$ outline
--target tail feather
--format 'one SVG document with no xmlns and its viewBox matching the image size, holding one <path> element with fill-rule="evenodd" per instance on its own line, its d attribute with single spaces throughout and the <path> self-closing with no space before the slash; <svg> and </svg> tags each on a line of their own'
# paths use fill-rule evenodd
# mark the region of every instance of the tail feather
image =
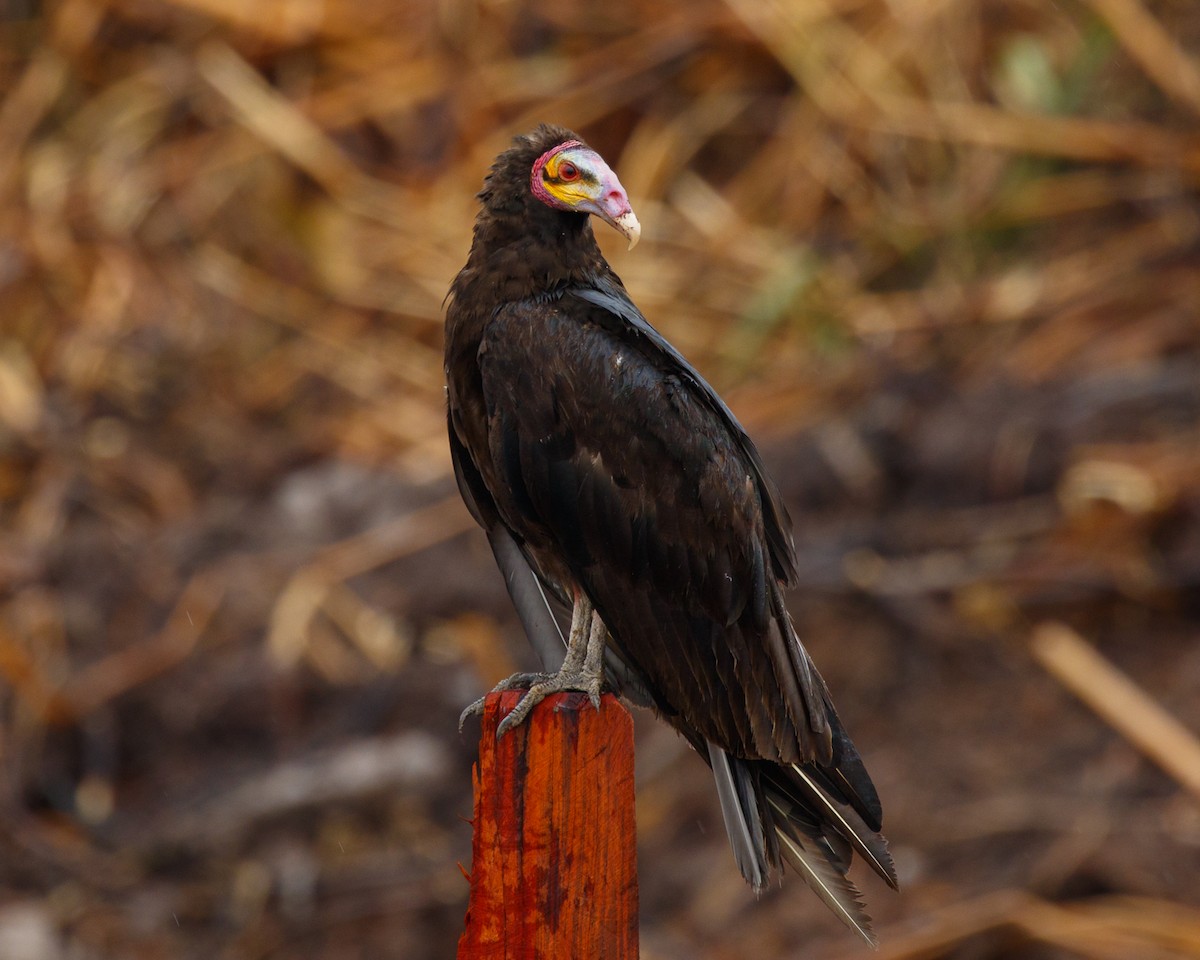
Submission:
<svg viewBox="0 0 1200 960">
<path fill-rule="evenodd" d="M 780 812 L 783 818 L 776 823 L 776 829 L 785 859 L 799 872 L 808 885 L 839 919 L 872 946 L 877 946 L 878 942 L 873 932 L 858 890 L 845 874 L 844 869 L 838 869 L 832 861 L 828 851 L 816 838 L 805 836 Z"/>
<path fill-rule="evenodd" d="M 791 769 L 796 775 L 807 797 L 833 826 L 837 833 L 849 841 L 855 849 L 875 872 L 894 889 L 899 889 L 893 861 L 885 841 L 879 833 L 870 829 L 853 807 L 837 802 L 825 792 L 802 765 L 793 765 Z"/>
<path fill-rule="evenodd" d="M 764 831 L 759 806 L 747 765 L 734 760 L 723 750 L 710 742 L 708 746 L 708 757 L 713 771 L 725 826 L 737 865 L 743 876 L 757 893 L 766 885 L 769 875 L 768 851 L 763 841 Z"/>
<path fill-rule="evenodd" d="M 783 766 L 769 761 L 736 758 L 709 742 L 706 753 L 715 776 L 725 824 L 739 869 L 756 892 L 764 886 L 772 872 L 786 864 L 796 870 L 834 914 L 872 946 L 876 941 L 856 887 L 847 877 L 854 854 L 858 853 L 877 874 L 894 889 L 898 887 L 894 866 L 884 838 L 865 821 L 851 801 L 830 785 L 837 782 L 833 772 L 808 765 Z"/>
</svg>

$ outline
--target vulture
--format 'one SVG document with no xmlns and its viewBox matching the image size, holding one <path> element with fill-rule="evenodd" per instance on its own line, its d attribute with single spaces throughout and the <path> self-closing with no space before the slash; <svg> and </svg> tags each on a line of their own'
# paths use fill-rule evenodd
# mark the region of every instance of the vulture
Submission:
<svg viewBox="0 0 1200 960">
<path fill-rule="evenodd" d="M 783 588 L 794 581 L 796 561 L 788 514 L 749 436 L 711 386 L 645 318 L 600 252 L 590 225 L 595 216 L 636 244 L 641 229 L 621 182 L 602 158 L 567 128 L 542 124 L 498 156 L 484 182 L 469 255 L 447 297 L 445 351 L 449 437 L 458 488 L 475 520 L 485 530 L 524 628 L 545 662 L 562 663 L 558 672 L 509 679 L 529 689 L 499 731 L 520 723 L 537 701 L 558 690 L 585 690 L 598 705 L 602 685 L 652 709 L 686 738 L 712 769 L 725 825 L 739 870 L 756 891 L 789 864 L 844 923 L 873 944 L 869 919 L 847 872 L 856 853 L 894 889 L 897 876 L 881 830 L 882 810 L 876 790 L 784 605 Z M 553 607 L 572 610 L 565 654 Z"/>
</svg>

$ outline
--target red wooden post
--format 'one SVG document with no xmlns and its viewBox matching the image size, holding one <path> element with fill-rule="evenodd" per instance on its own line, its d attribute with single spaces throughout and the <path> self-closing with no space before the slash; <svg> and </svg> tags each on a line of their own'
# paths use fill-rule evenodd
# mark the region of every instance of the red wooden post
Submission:
<svg viewBox="0 0 1200 960">
<path fill-rule="evenodd" d="M 475 768 L 474 838 L 466 928 L 459 942 L 457 960 L 638 960 L 637 893 L 634 808 L 634 755 L 631 717 L 612 694 L 605 694 L 598 712 L 584 694 L 555 694 L 538 705 L 523 724 L 496 740 L 496 726 L 519 700 L 520 691 L 488 695 L 484 709 L 479 761 Z"/>
</svg>

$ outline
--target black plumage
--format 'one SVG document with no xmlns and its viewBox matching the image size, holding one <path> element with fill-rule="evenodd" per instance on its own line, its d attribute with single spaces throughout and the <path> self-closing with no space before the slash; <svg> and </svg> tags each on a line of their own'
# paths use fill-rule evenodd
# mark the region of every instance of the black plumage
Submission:
<svg viewBox="0 0 1200 960">
<path fill-rule="evenodd" d="M 445 330 L 450 442 L 460 491 L 492 543 L 527 631 L 541 651 L 561 644 L 539 590 L 576 610 L 568 674 L 558 685 L 587 686 L 584 643 L 607 632 L 606 677 L 610 686 L 651 707 L 686 737 L 713 769 L 727 828 L 741 871 L 757 889 L 783 861 L 790 862 L 845 922 L 871 940 L 867 919 L 846 873 L 855 850 L 893 887 L 896 877 L 881 834 L 881 806 L 867 772 L 837 717 L 828 691 L 793 629 L 781 592 L 796 573 L 790 521 L 750 439 L 712 388 L 644 318 L 598 250 L 588 214 L 602 218 L 635 242 L 640 229 L 618 180 L 602 159 L 564 128 L 542 126 L 499 156 L 485 182 L 469 260 L 452 285 Z"/>
</svg>

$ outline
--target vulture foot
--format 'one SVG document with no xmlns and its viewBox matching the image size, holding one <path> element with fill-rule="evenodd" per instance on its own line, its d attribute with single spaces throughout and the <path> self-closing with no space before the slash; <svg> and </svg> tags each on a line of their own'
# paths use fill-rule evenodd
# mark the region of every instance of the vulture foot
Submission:
<svg viewBox="0 0 1200 960">
<path fill-rule="evenodd" d="M 559 671 L 553 674 L 517 674 L 497 684 L 492 693 L 527 688 L 525 694 L 498 726 L 497 737 L 501 736 L 522 723 L 536 706 L 547 697 L 558 692 L 577 691 L 586 693 L 595 708 L 599 710 L 604 674 L 603 658 L 608 631 L 588 598 L 580 591 L 575 600 L 566 657 Z M 466 717 L 482 713 L 485 697 L 468 706 L 459 717 L 460 733 Z"/>
</svg>

